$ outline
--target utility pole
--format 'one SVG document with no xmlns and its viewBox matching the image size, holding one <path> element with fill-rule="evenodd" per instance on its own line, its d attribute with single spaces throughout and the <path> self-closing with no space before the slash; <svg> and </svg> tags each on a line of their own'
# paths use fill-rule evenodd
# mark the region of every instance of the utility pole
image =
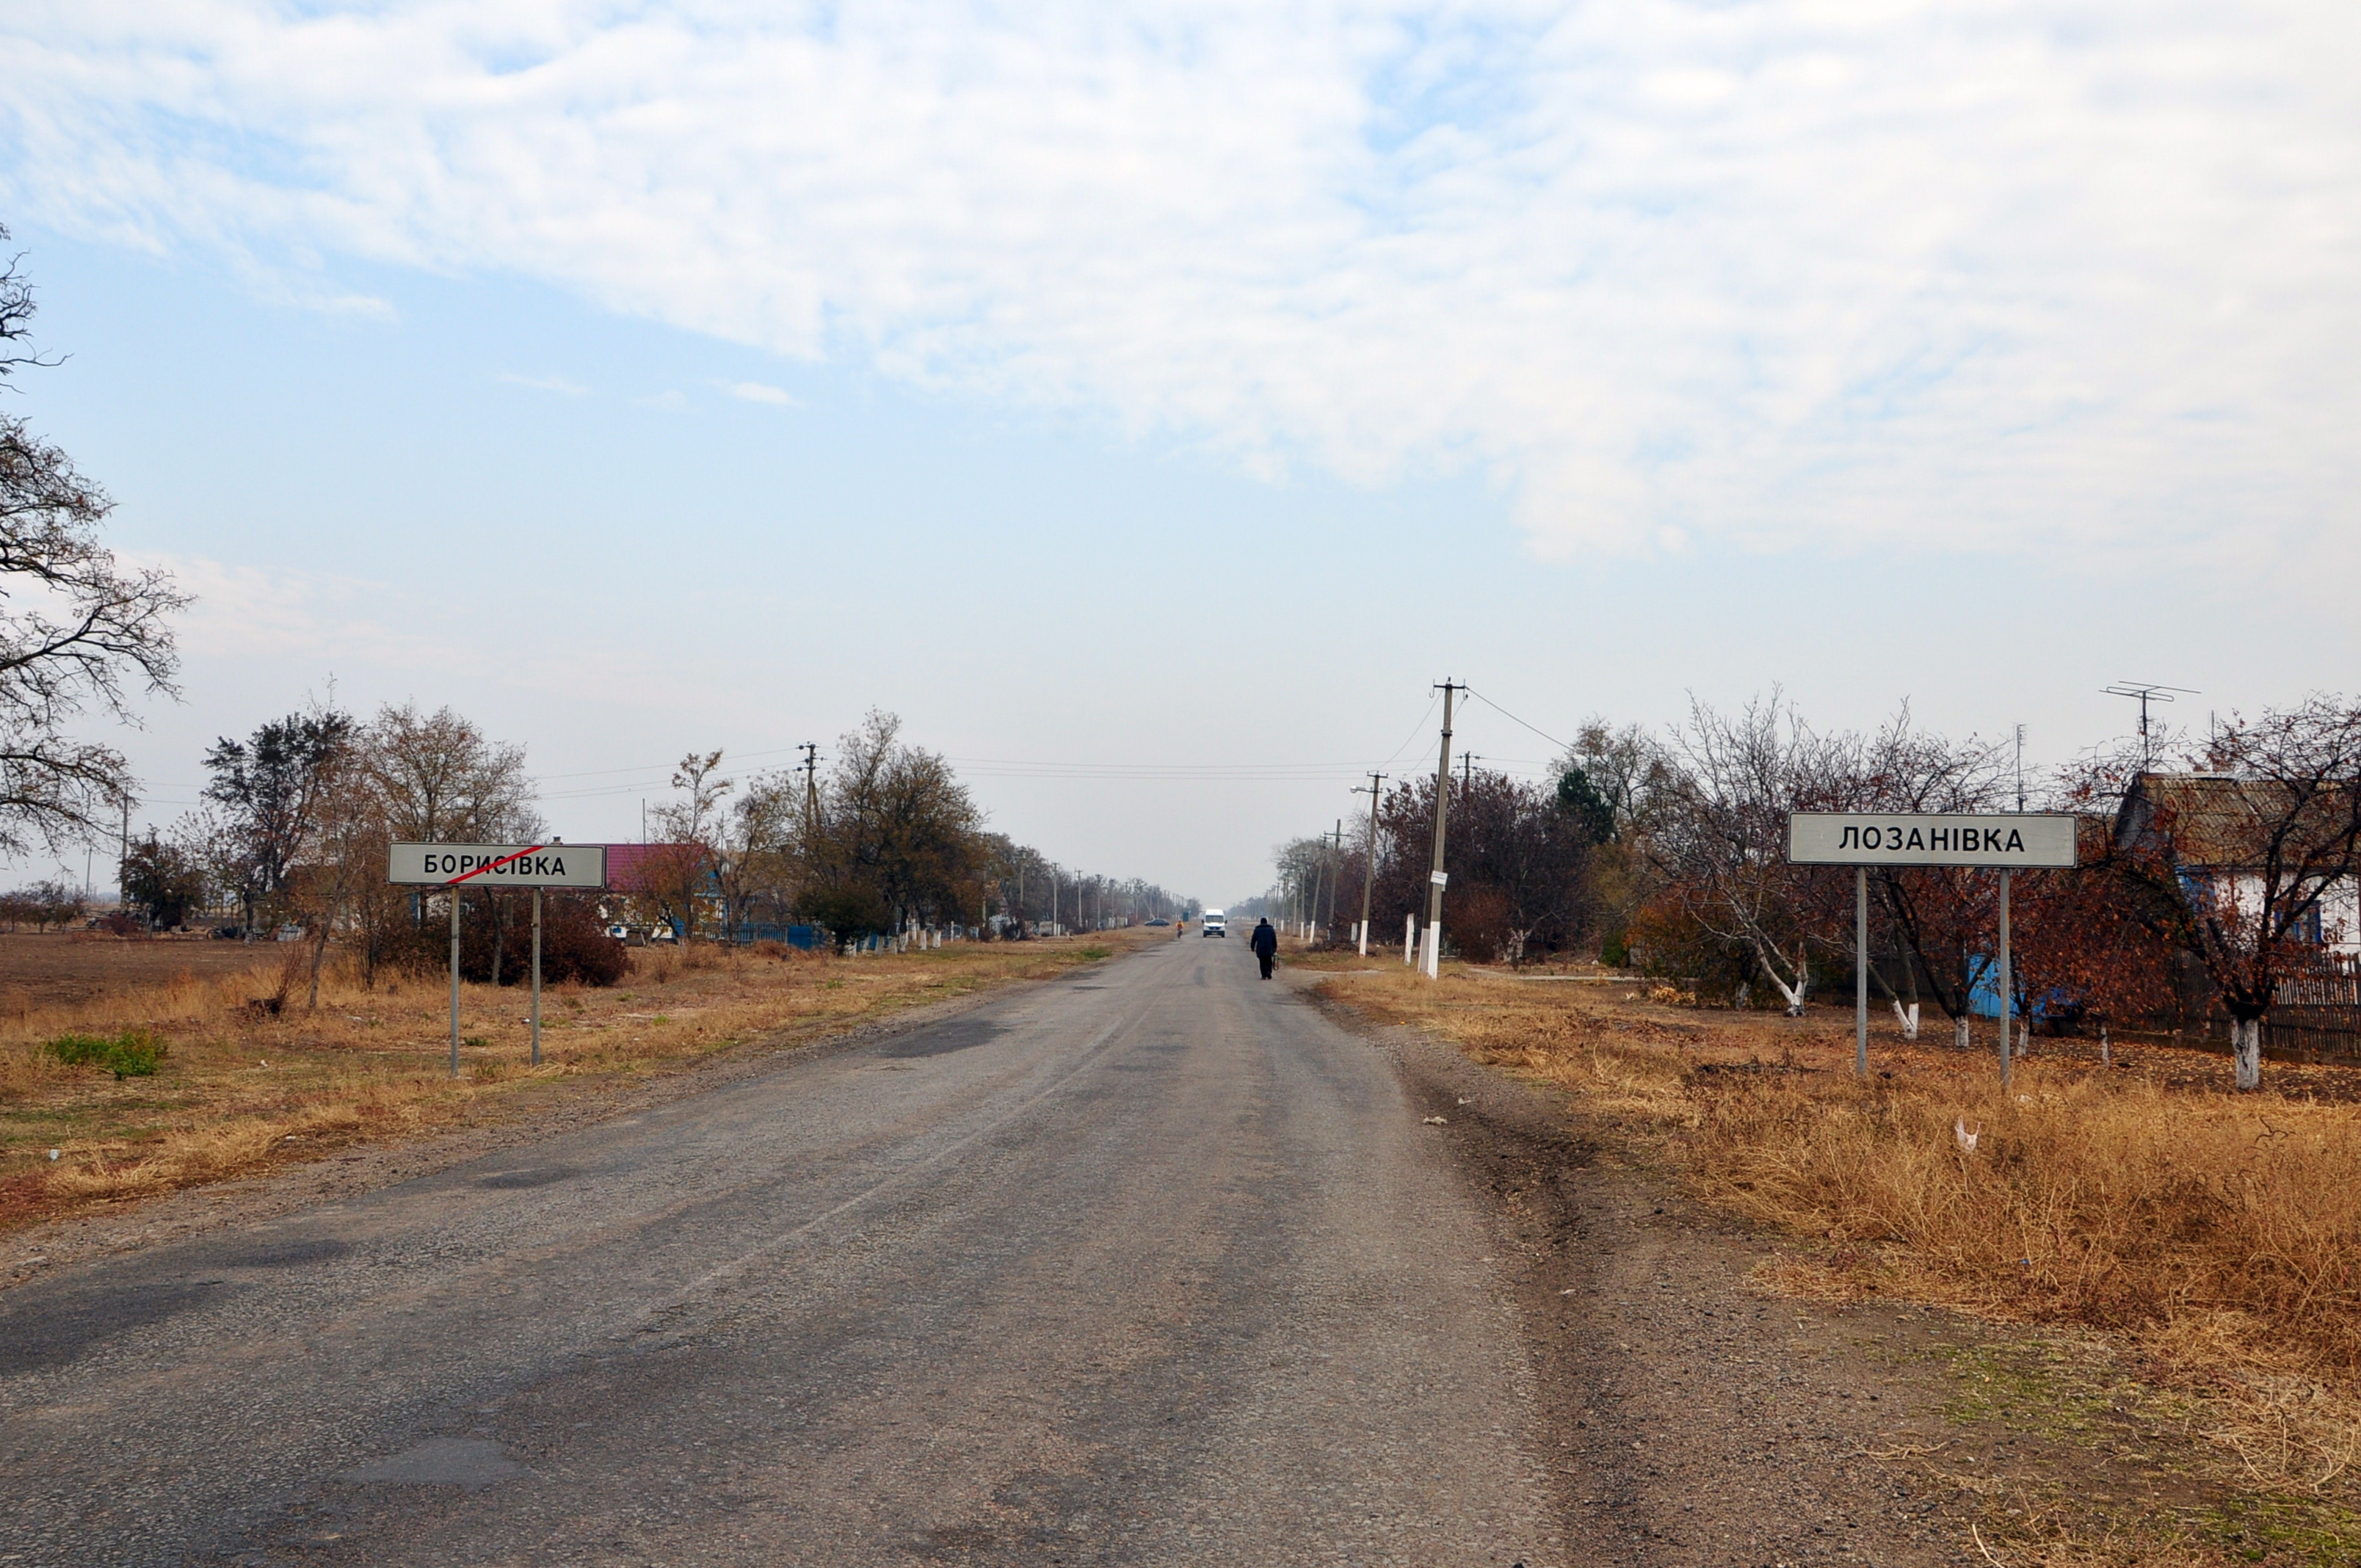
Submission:
<svg viewBox="0 0 2361 1568">
<path fill-rule="evenodd" d="M 1463 792 L 1472 789 L 1472 762 L 1477 759 L 1477 754 L 1470 753 L 1462 753 L 1463 772 Z"/>
<path fill-rule="evenodd" d="M 1318 835 L 1322 849 L 1321 858 L 1313 863 L 1309 900 L 1304 913 L 1303 936 L 1307 943 L 1314 938 L 1319 926 L 1322 887 L 1327 870 L 1326 861 L 1327 835 Z"/>
<path fill-rule="evenodd" d="M 1368 793 L 1371 796 L 1370 821 L 1365 857 L 1364 892 L 1357 938 L 1359 957 L 1367 958 L 1373 883 L 1376 831 L 1381 784 L 1387 775 L 1373 772 L 1368 775 L 1372 782 L 1365 792 L 1356 786 L 1354 793 Z"/>
<path fill-rule="evenodd" d="M 1341 873 L 1342 822 L 1340 817 L 1336 822 L 1333 836 L 1334 848 L 1331 850 L 1327 914 L 1323 934 L 1332 934 Z"/>
<path fill-rule="evenodd" d="M 807 852 L 810 849 L 817 824 L 817 799 L 816 780 L 817 743 L 807 742 L 797 748 L 805 753 L 804 769 L 807 775 L 807 804 L 805 831 Z"/>
<path fill-rule="evenodd" d="M 1436 784 L 1431 871 L 1427 901 L 1424 970 L 1429 979 L 1439 979 L 1440 917 L 1446 876 L 1444 868 L 1448 781 L 1455 691 L 1467 688 L 1448 679 L 1442 685 L 1444 700 Z"/>
</svg>

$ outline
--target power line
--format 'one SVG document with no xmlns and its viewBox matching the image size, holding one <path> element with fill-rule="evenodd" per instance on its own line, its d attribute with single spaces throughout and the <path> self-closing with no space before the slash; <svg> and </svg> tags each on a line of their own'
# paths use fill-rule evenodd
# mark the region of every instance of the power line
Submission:
<svg viewBox="0 0 2361 1568">
<path fill-rule="evenodd" d="M 1488 696 L 1468 687 L 1468 695 L 1485 702 L 1488 706 L 1541 738 L 1565 751 L 1573 750 L 1572 745 L 1546 733 L 1501 707 Z"/>
</svg>

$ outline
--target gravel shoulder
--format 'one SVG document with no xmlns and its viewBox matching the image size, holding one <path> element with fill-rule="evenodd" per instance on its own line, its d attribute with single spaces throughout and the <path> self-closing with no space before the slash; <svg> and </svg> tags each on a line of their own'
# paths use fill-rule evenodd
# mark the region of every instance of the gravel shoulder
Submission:
<svg viewBox="0 0 2361 1568">
<path fill-rule="evenodd" d="M 1666 1175 L 1628 1164 L 1586 1131 L 1565 1094 L 1477 1066 L 1451 1044 L 1405 1027 L 1376 1026 L 1331 1003 L 1330 1014 L 1388 1054 L 1470 1182 L 1494 1199 L 1500 1245 L 1559 1453 L 1554 1477 L 1572 1562 L 1623 1564 L 1989 1563 L 2026 1560 L 1991 1553 L 1993 1542 L 2058 1544 L 2130 1516 L 2169 1519 L 2201 1502 L 2190 1435 L 2172 1411 L 2115 1387 L 2103 1347 L 2035 1336 L 1914 1304 L 1816 1304 L 1778 1296 L 1751 1277 L 1782 1245 L 1688 1201 Z M 2143 1561 L 2076 1547 L 2059 1562 Z M 1308 990 L 1321 976 L 1299 970 L 1290 979 Z"/>
</svg>

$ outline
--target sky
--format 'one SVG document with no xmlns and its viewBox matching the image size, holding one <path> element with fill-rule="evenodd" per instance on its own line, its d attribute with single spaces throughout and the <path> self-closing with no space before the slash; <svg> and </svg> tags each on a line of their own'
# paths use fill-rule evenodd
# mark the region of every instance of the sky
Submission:
<svg viewBox="0 0 2361 1568">
<path fill-rule="evenodd" d="M 1438 680 L 1473 684 L 1457 743 L 1534 776 L 1587 716 L 1657 726 L 1779 687 L 1818 726 L 1870 726 L 1905 701 L 1931 728 L 2026 738 L 2037 768 L 2130 731 L 2136 711 L 2102 688 L 2125 678 L 2188 687 L 2183 721 L 2356 686 L 2361 370 L 2361 10 L 2331 4 L 1604 0 L 1604 4 L 818 4 L 23 0 L 0 16 L 0 215 L 39 291 L 38 345 L 65 363 L 21 377 L 10 403 L 113 494 L 109 542 L 188 588 L 181 701 L 146 701 L 137 731 L 83 725 L 132 756 L 159 826 L 195 801 L 205 746 L 304 703 L 449 705 L 527 750 L 554 832 L 628 839 L 684 752 L 720 748 L 739 778 L 885 709 L 959 766 L 994 825 L 1066 865 L 1235 903 L 1268 884 L 1271 846 L 1354 815 L 1358 774 L 1433 767 Z"/>
</svg>

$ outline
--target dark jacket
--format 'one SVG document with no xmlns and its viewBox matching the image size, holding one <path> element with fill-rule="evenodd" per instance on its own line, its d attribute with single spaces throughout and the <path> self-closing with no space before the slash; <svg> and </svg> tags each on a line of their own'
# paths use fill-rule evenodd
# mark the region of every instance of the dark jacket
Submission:
<svg viewBox="0 0 2361 1568">
<path fill-rule="evenodd" d="M 1266 920 L 1259 921 L 1250 938 L 1249 948 L 1257 956 L 1268 956 L 1275 953 L 1277 943 L 1276 930 Z"/>
</svg>

